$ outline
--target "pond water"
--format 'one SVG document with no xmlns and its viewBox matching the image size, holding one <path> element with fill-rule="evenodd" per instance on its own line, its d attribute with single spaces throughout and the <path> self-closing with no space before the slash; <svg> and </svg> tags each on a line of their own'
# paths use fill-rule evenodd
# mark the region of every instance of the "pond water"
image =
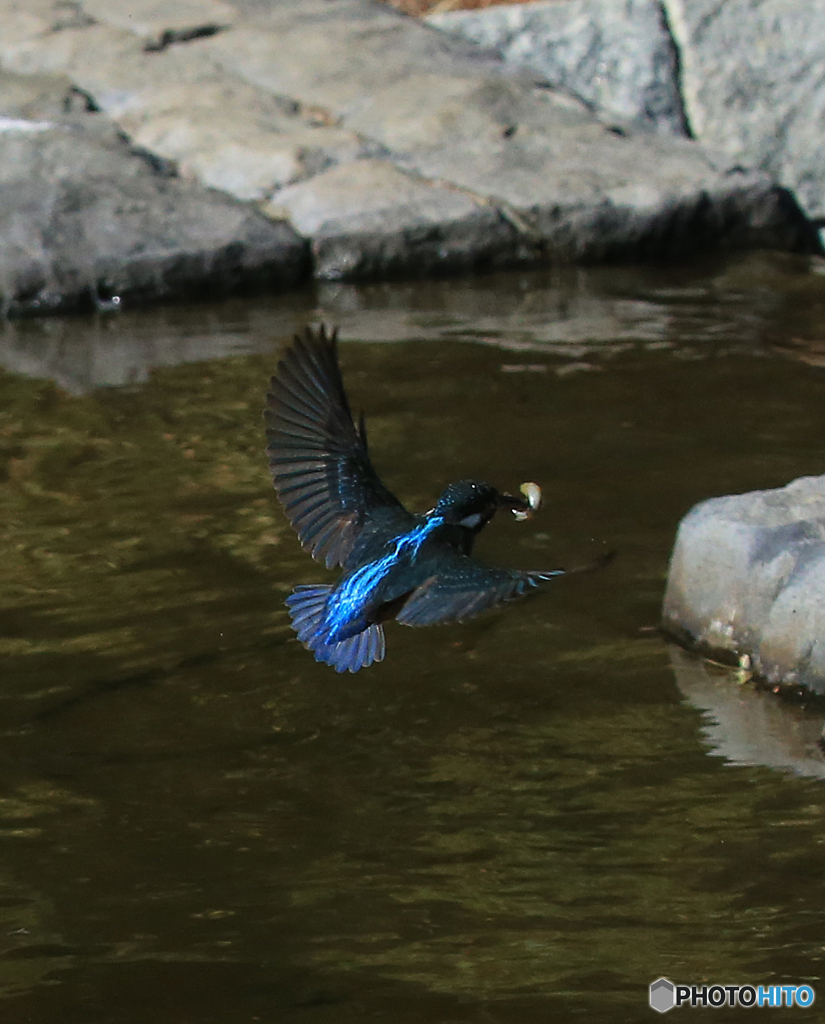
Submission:
<svg viewBox="0 0 825 1024">
<path fill-rule="evenodd" d="M 817 739 L 823 718 L 674 652 L 655 632 L 670 548 L 680 518 L 696 500 L 825 472 L 825 279 L 818 264 L 759 254 L 724 264 L 659 269 L 561 270 L 431 284 L 326 288 L 307 294 L 73 319 L 7 323 L 0 332 L 0 609 L 0 778 L 0 1010 L 4 1024 L 205 1024 L 250 1021 L 534 1023 L 649 1020 L 648 985 L 662 974 L 682 984 L 810 983 L 825 999 L 825 785 Z M 418 511 L 430 507 L 445 482 L 472 475 L 505 488 L 539 480 L 546 506 L 530 523 L 495 520 L 477 550 L 494 564 L 544 569 L 617 548 L 620 557 L 602 573 L 559 581 L 537 597 L 466 624 L 421 630 L 388 628 L 386 662 L 345 678 L 314 662 L 292 636 L 282 601 L 294 584 L 329 578 L 300 548 L 274 500 L 262 448 L 261 400 L 280 345 L 295 327 L 322 316 L 341 324 L 343 368 L 354 407 L 366 409 L 375 465 L 400 498 Z"/>
</svg>

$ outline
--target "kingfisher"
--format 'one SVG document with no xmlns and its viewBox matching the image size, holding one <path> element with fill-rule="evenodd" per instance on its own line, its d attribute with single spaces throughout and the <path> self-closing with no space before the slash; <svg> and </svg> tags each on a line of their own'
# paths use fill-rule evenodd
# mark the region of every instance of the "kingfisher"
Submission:
<svg viewBox="0 0 825 1024">
<path fill-rule="evenodd" d="M 328 568 L 339 566 L 344 572 L 335 584 L 298 585 L 286 601 L 297 638 L 321 661 L 341 672 L 355 672 L 385 658 L 384 622 L 391 619 L 410 627 L 465 620 L 485 610 L 528 593 L 545 580 L 605 564 L 609 555 L 590 565 L 568 570 L 524 571 L 491 567 L 471 556 L 475 539 L 499 509 L 508 509 L 520 520 L 529 517 L 540 504 L 541 490 L 535 483 L 522 484 L 520 496 L 504 493 L 487 483 L 465 479 L 448 485 L 430 512 L 411 514 L 380 480 L 370 459 L 363 413 L 356 422 L 351 412 L 338 360 L 338 331 L 322 325 L 295 337 L 279 362 L 267 396 L 265 415 L 270 470 L 278 497 L 303 547 Z"/>
</svg>

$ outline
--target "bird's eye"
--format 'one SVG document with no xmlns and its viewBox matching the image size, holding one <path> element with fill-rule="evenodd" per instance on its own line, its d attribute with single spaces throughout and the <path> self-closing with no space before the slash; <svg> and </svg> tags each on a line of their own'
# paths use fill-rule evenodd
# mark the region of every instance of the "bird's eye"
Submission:
<svg viewBox="0 0 825 1024">
<path fill-rule="evenodd" d="M 463 518 L 459 521 L 459 525 L 472 529 L 476 527 L 481 523 L 482 517 L 480 513 L 473 513 Z"/>
</svg>

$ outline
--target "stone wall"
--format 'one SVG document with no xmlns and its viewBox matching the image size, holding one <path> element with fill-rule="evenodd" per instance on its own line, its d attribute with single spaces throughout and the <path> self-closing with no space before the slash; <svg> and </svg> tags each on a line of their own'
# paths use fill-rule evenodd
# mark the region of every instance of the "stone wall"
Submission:
<svg viewBox="0 0 825 1024">
<path fill-rule="evenodd" d="M 672 84 L 680 65 L 673 35 L 654 0 L 630 0 L 610 19 L 611 4 L 589 0 L 586 46 L 571 38 L 556 49 L 577 72 L 560 78 L 513 65 L 516 43 L 498 53 L 366 0 L 132 0 L 125 6 L 117 0 L 0 0 L 0 236 L 0 294 L 5 313 L 51 311 L 89 303 L 101 305 L 244 287 L 290 287 L 307 278 L 350 280 L 431 275 L 558 261 L 673 259 L 712 249 L 767 247 L 806 252 L 820 251 L 816 230 L 772 170 L 753 169 L 741 153 L 708 148 L 685 136 L 686 117 Z M 618 88 L 623 68 L 631 66 L 633 79 Z M 578 0 L 551 7 L 572 12 Z"/>
</svg>

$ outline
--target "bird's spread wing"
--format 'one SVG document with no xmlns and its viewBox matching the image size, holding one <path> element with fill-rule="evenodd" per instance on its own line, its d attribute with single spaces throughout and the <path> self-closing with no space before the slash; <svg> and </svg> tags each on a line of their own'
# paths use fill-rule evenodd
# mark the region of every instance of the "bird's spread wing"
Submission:
<svg viewBox="0 0 825 1024">
<path fill-rule="evenodd" d="M 573 568 L 542 571 L 509 570 L 487 566 L 474 558 L 456 551 L 446 552 L 442 550 L 433 562 L 433 572 L 422 585 L 415 589 L 396 617 L 398 622 L 410 626 L 420 626 L 453 621 L 463 621 L 500 604 L 521 597 L 543 582 L 559 576 L 597 569 L 611 561 L 615 552 L 610 552 L 590 564 Z"/>
<path fill-rule="evenodd" d="M 372 526 L 384 528 L 390 534 L 408 529 L 415 520 L 380 481 L 369 459 L 363 419 L 356 427 L 349 407 L 337 359 L 337 331 L 327 332 L 324 327 L 314 332 L 309 329 L 288 348 L 273 377 L 265 411 L 270 468 L 277 493 L 303 546 L 328 566 L 343 565 L 368 520 Z"/>
</svg>

